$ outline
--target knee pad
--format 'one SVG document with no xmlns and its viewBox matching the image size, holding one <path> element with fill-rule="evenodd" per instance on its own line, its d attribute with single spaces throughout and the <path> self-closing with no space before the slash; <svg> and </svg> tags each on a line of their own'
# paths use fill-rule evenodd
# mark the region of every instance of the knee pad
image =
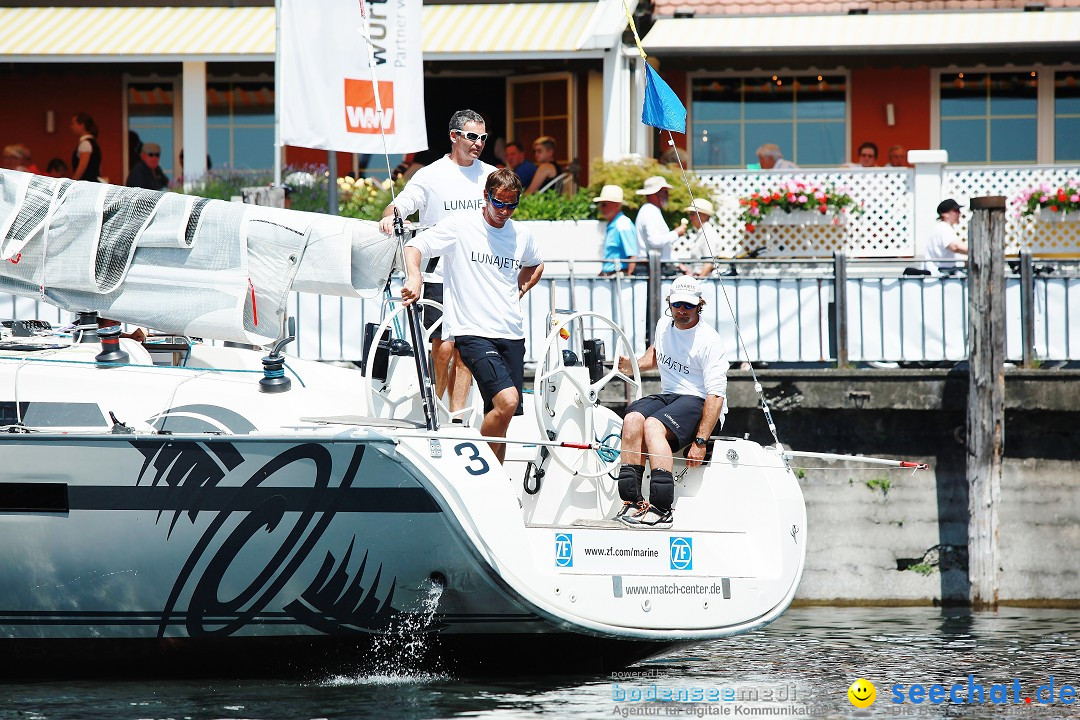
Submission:
<svg viewBox="0 0 1080 720">
<path fill-rule="evenodd" d="M 654 469 L 651 474 L 650 493 L 650 504 L 662 510 L 667 510 L 671 508 L 674 498 L 674 481 L 672 473 L 666 470 L 658 470 Z"/>
<path fill-rule="evenodd" d="M 642 480 L 645 468 L 643 465 L 623 465 L 620 471 L 618 483 L 619 487 L 620 496 L 622 500 L 630 502 L 637 502 L 643 500 L 641 489 Z"/>
</svg>

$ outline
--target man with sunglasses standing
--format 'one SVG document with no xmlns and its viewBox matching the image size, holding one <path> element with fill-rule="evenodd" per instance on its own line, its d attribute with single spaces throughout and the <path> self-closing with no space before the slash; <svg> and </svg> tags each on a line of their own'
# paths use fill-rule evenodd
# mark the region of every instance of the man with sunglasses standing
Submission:
<svg viewBox="0 0 1080 720">
<path fill-rule="evenodd" d="M 418 210 L 420 226 L 432 226 L 452 214 L 479 210 L 483 207 L 485 180 L 496 168 L 479 160 L 488 136 L 484 119 L 475 111 L 464 109 L 454 113 L 449 121 L 450 152 L 438 160 L 419 169 L 390 205 L 385 208 L 379 228 L 386 234 L 392 234 L 395 207 L 405 219 Z M 453 339 L 445 323 L 432 339 L 432 357 L 436 396 L 440 398 L 449 386 L 449 407 L 452 414 L 464 408 L 472 378 L 455 349 Z M 443 303 L 444 291 L 443 267 L 437 258 L 425 258 L 423 298 Z M 443 313 L 429 307 L 421 307 L 422 322 L 429 330 Z"/>
<path fill-rule="evenodd" d="M 671 260 L 672 244 L 686 233 L 686 226 L 678 225 L 673 231 L 669 229 L 662 212 L 668 202 L 668 191 L 672 188 L 662 176 L 652 176 L 645 179 L 642 188 L 635 193 L 646 197 L 640 208 L 635 223 L 639 239 L 639 255 L 646 258 L 649 252 L 655 250 L 661 252 L 661 263 Z M 668 267 L 664 265 L 663 270 L 667 271 Z"/>
<path fill-rule="evenodd" d="M 700 319 L 705 305 L 698 280 L 685 274 L 673 281 L 668 298 L 670 319 L 662 317 L 656 327 L 654 343 L 638 361 L 641 370 L 660 369 L 661 392 L 635 401 L 628 406 L 623 420 L 619 488 L 624 505 L 614 518 L 633 527 L 671 528 L 674 497 L 673 453 L 687 447 L 687 467 L 696 467 L 703 462 L 709 437 L 726 413 L 727 362 L 724 344 L 714 328 Z M 646 458 L 651 466 L 650 499 L 645 502 L 641 490 Z M 619 360 L 620 371 L 631 373 L 630 360 L 622 356 Z"/>
<path fill-rule="evenodd" d="M 159 143 L 147 142 L 142 145 L 139 159 L 135 164 L 128 176 L 126 182 L 127 187 L 138 187 L 153 190 L 160 190 L 168 186 L 169 180 L 167 176 L 160 167 L 160 161 L 161 149 Z"/>
<path fill-rule="evenodd" d="M 489 174 L 483 195 L 487 203 L 480 212 L 458 213 L 446 218 L 434 227 L 416 236 L 405 248 L 407 278 L 402 290 L 402 300 L 407 306 L 418 299 L 421 287 L 420 270 L 422 257 L 442 257 L 445 268 L 446 297 L 444 324 L 452 334 L 463 361 L 477 381 L 485 406 L 481 434 L 491 437 L 505 437 L 512 417 L 520 413 L 524 373 L 525 337 L 521 298 L 542 276 L 543 264 L 537 243 L 528 229 L 510 221 L 524 189 L 520 180 L 512 170 L 504 168 Z M 505 457 L 505 443 L 491 442 L 491 449 L 501 463 Z"/>
</svg>

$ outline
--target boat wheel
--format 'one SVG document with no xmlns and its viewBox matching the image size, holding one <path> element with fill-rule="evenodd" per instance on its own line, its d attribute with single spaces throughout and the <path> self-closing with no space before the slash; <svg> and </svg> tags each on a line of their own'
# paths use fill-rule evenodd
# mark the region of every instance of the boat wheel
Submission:
<svg viewBox="0 0 1080 720">
<path fill-rule="evenodd" d="M 599 444 L 608 438 L 597 437 L 599 400 L 602 389 L 615 378 L 623 380 L 632 390 L 632 399 L 640 398 L 642 386 L 639 367 L 631 342 L 621 328 L 610 319 L 595 312 L 577 312 L 565 318 L 546 338 L 534 379 L 534 408 L 538 426 L 549 439 L 564 442 Z M 577 332 L 579 339 L 586 330 L 586 317 L 594 324 L 606 325 L 613 332 L 616 346 L 612 369 L 595 382 L 590 381 L 588 368 L 582 366 L 576 356 L 569 359 L 560 346 L 560 340 L 581 346 L 569 340 Z M 608 474 L 619 466 L 619 454 L 617 446 L 600 451 L 553 447 L 552 456 L 561 467 L 578 476 L 597 478 Z M 619 356 L 629 357 L 632 369 L 629 376 L 619 370 Z M 567 337 L 563 330 L 570 330 Z"/>
<path fill-rule="evenodd" d="M 389 372 L 385 381 L 371 377 L 378 343 L 377 339 L 367 350 L 364 365 L 364 375 L 368 384 L 370 411 L 376 418 L 403 419 L 422 406 L 418 382 L 414 362 L 410 362 L 408 371 Z M 439 397 L 434 398 L 440 426 L 447 424 L 454 418 L 460 417 L 465 425 L 477 426 L 484 415 L 479 391 L 474 382 L 466 406 L 462 409 L 451 413 L 447 404 Z M 399 305 L 384 318 L 377 329 L 374 337 L 378 339 L 398 323 L 408 323 L 407 306 Z M 426 348 L 430 347 L 431 337 L 441 330 L 443 320 L 441 316 L 430 328 L 422 328 Z M 420 299 L 416 302 L 418 307 L 429 307 L 442 310 L 442 305 L 434 300 Z M 433 370 L 429 361 L 429 369 Z"/>
</svg>

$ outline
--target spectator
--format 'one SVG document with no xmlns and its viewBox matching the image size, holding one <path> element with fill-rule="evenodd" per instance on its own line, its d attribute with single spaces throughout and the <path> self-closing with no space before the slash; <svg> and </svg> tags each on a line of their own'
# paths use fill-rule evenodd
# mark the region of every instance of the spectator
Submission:
<svg viewBox="0 0 1080 720">
<path fill-rule="evenodd" d="M 396 207 L 404 218 L 419 210 L 421 225 L 432 226 L 451 214 L 478 210 L 483 207 L 486 179 L 496 168 L 479 160 L 488 137 L 484 118 L 470 109 L 455 111 L 449 122 L 450 153 L 430 164 L 420 168 L 384 212 L 379 227 L 387 234 L 393 233 L 393 215 Z M 448 325 L 444 323 L 438 336 L 432 336 L 432 363 L 434 368 L 435 392 L 439 398 L 449 386 L 450 391 L 449 406 L 452 414 L 464 408 L 472 378 L 456 350 Z M 423 298 L 443 303 L 443 263 L 436 258 L 425 263 Z M 423 309 L 422 321 L 429 330 L 443 314 L 429 306 Z"/>
<path fill-rule="evenodd" d="M 668 199 L 668 191 L 671 187 L 662 176 L 653 176 L 646 179 L 642 188 L 635 193 L 646 197 L 638 213 L 636 220 L 636 226 L 639 239 L 639 256 L 647 258 L 649 252 L 655 250 L 661 253 L 661 263 L 670 260 L 672 244 L 686 233 L 686 226 L 680 225 L 670 231 L 662 213 Z"/>
<path fill-rule="evenodd" d="M 66 178 L 70 176 L 70 170 L 66 162 L 62 159 L 58 157 L 53 157 L 48 163 L 46 169 L 46 175 L 59 178 Z"/>
<path fill-rule="evenodd" d="M 955 226 L 959 223 L 962 207 L 954 199 L 950 198 L 941 202 L 937 208 L 938 220 L 930 237 L 926 251 L 927 261 L 923 268 L 937 275 L 949 274 L 965 260 L 968 253 L 968 243 L 957 235 Z"/>
<path fill-rule="evenodd" d="M 635 258 L 638 247 L 638 238 L 635 225 L 622 211 L 625 204 L 623 187 L 616 185 L 604 185 L 599 196 L 592 199 L 607 223 L 603 253 L 604 263 L 600 273 L 602 277 L 610 276 L 623 272 L 624 268 L 627 274 L 633 274 L 636 265 Z M 628 259 L 628 263 L 619 262 Z"/>
<path fill-rule="evenodd" d="M 178 182 L 183 180 L 184 164 L 184 150 L 181 148 L 178 155 L 178 173 L 176 178 Z M 212 163 L 210 155 L 207 152 L 206 159 L 206 171 L 209 173 L 212 169 Z"/>
<path fill-rule="evenodd" d="M 878 158 L 878 148 L 874 142 L 863 142 L 858 149 L 858 166 L 863 167 L 876 167 Z"/>
<path fill-rule="evenodd" d="M 525 225 L 515 225 L 511 220 L 523 191 L 520 180 L 512 170 L 505 168 L 489 173 L 484 190 L 485 205 L 481 209 L 449 215 L 428 231 L 418 234 L 405 249 L 407 278 L 401 292 L 404 303 L 411 304 L 419 298 L 421 287 L 420 265 L 422 257 L 444 257 L 446 290 L 445 321 L 463 360 L 477 381 L 486 408 L 481 431 L 484 436 L 504 438 L 513 415 L 520 414 L 524 375 L 525 332 L 520 302 L 525 293 L 539 281 L 543 272 L 543 264 L 536 241 Z M 505 459 L 506 443 L 491 442 L 491 449 L 501 463 Z"/>
<path fill-rule="evenodd" d="M 23 144 L 12 144 L 4 147 L 2 154 L 3 161 L 2 168 L 32 173 L 40 174 L 39 170 L 32 160 L 31 152 L 27 146 Z"/>
<path fill-rule="evenodd" d="M 147 142 L 142 145 L 139 160 L 129 174 L 126 183 L 127 187 L 138 187 L 153 190 L 160 190 L 168 186 L 169 180 L 160 167 L 161 148 L 157 143 Z"/>
<path fill-rule="evenodd" d="M 796 168 L 797 166 L 792 162 L 783 158 L 782 153 L 778 145 L 771 143 L 767 143 L 760 146 L 756 152 L 760 168 L 763 170 L 770 170 L 774 169 L 779 170 Z"/>
<path fill-rule="evenodd" d="M 696 467 L 704 461 L 708 439 L 719 420 L 722 427 L 725 412 L 728 362 L 723 342 L 711 325 L 700 320 L 705 305 L 698 280 L 683 275 L 674 281 L 667 299 L 670 318 L 661 318 L 656 327 L 654 343 L 637 362 L 642 370 L 659 369 L 662 392 L 633 401 L 627 408 L 622 428 L 619 492 L 625 504 L 615 517 L 630 526 L 668 528 L 672 525 L 674 496 L 673 453 L 687 447 L 687 467 Z M 652 467 L 649 502 L 644 501 L 641 489 L 646 457 Z M 619 369 L 627 374 L 631 371 L 629 358 L 619 358 Z"/>
<path fill-rule="evenodd" d="M 507 166 L 513 170 L 519 177 L 524 187 L 529 187 L 534 177 L 537 170 L 537 166 L 525 156 L 523 146 L 514 140 L 506 144 L 504 153 Z"/>
<path fill-rule="evenodd" d="M 128 137 L 129 167 L 129 173 L 133 169 L 140 159 L 143 143 L 138 133 L 133 130 L 128 130 Z"/>
<path fill-rule="evenodd" d="M 97 139 L 98 128 L 89 114 L 81 112 L 74 115 L 71 120 L 70 127 L 71 131 L 79 138 L 77 146 L 72 156 L 72 179 L 93 182 L 100 182 L 102 155 Z"/>
<path fill-rule="evenodd" d="M 888 153 L 888 167 L 911 167 L 907 160 L 907 149 L 902 145 L 897 144 L 889 148 Z"/>
<path fill-rule="evenodd" d="M 537 192 L 562 172 L 561 168 L 555 160 L 556 142 L 551 136 L 542 136 L 533 142 L 533 150 L 537 168 L 530 183 L 525 191 L 530 194 Z"/>
<path fill-rule="evenodd" d="M 715 253 L 709 242 L 703 227 L 708 224 L 715 215 L 714 207 L 710 201 L 702 198 L 697 198 L 683 211 L 687 213 L 689 223 L 694 232 L 689 244 L 693 258 L 712 258 Z M 680 264 L 679 269 L 686 274 L 701 277 L 705 277 L 711 275 L 714 269 L 713 262 L 698 263 L 693 267 Z"/>
</svg>

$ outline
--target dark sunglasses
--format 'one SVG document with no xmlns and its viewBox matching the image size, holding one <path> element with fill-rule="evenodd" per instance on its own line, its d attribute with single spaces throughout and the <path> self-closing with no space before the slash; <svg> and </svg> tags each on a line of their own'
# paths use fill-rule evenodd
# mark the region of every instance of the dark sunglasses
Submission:
<svg viewBox="0 0 1080 720">
<path fill-rule="evenodd" d="M 508 209 L 513 210 L 517 208 L 519 203 L 519 200 L 512 202 L 501 202 L 492 196 L 488 198 L 494 208 L 499 209 Z"/>
<path fill-rule="evenodd" d="M 467 132 L 460 130 L 454 130 L 459 136 L 464 138 L 471 142 L 486 142 L 489 133 L 478 134 L 474 132 Z"/>
<path fill-rule="evenodd" d="M 683 310 L 690 310 L 697 309 L 699 305 L 686 302 L 678 301 L 670 303 L 672 308 Z"/>
<path fill-rule="evenodd" d="M 160 153 L 148 153 L 150 152 L 146 153 L 149 157 L 160 157 Z"/>
</svg>

